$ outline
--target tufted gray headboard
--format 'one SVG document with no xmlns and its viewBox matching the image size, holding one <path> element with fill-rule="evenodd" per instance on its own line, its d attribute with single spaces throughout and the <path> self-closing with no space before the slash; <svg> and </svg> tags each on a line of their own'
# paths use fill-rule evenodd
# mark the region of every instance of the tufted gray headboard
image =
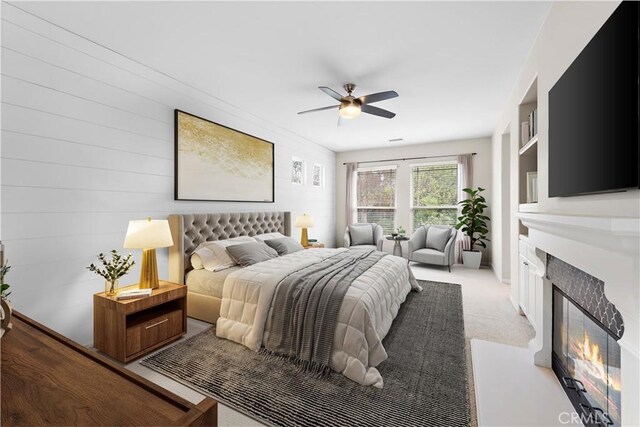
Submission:
<svg viewBox="0 0 640 427">
<path fill-rule="evenodd" d="M 246 212 L 242 213 L 211 213 L 189 214 L 175 214 L 168 217 L 174 243 L 173 247 L 169 248 L 169 280 L 176 283 L 184 284 L 185 273 L 191 270 L 190 258 L 193 251 L 203 242 L 227 239 L 242 236 L 253 236 L 273 232 L 279 232 L 287 236 L 291 236 L 291 212 Z"/>
</svg>

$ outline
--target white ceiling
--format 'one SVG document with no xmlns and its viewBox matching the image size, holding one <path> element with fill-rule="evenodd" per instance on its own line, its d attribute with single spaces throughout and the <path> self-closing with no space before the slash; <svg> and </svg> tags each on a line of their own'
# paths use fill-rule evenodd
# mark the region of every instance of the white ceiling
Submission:
<svg viewBox="0 0 640 427">
<path fill-rule="evenodd" d="M 389 146 L 389 139 L 404 138 L 400 145 L 487 136 L 491 134 L 549 7 L 547 2 L 390 2 L 35 2 L 17 3 L 20 7 L 220 98 L 252 114 L 336 151 Z M 331 105 L 335 102 L 316 87 L 324 84 L 342 93 L 341 86 L 349 81 L 358 84 L 355 96 L 395 89 L 401 96 L 374 105 L 396 112 L 397 116 L 390 120 L 364 114 L 338 129 L 336 109 L 298 117 L 297 111 Z"/>
</svg>

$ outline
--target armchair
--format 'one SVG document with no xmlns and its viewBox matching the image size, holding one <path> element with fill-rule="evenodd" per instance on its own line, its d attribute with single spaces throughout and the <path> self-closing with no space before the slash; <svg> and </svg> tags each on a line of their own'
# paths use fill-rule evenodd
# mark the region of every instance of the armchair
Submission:
<svg viewBox="0 0 640 427">
<path fill-rule="evenodd" d="M 357 223 L 346 227 L 343 246 L 346 248 L 369 248 L 381 251 L 384 239 L 384 233 L 382 228 L 380 225 L 373 223 Z"/>
<path fill-rule="evenodd" d="M 431 226 L 422 226 L 416 230 L 408 242 L 408 260 L 427 264 L 447 266 L 450 272 L 450 266 L 455 262 L 454 255 L 455 242 L 457 231 L 454 227 L 446 226 L 433 225 Z"/>
</svg>

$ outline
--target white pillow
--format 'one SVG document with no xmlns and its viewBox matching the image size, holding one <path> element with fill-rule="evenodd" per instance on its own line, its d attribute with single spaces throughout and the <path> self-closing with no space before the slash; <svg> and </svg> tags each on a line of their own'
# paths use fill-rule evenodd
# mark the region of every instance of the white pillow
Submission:
<svg viewBox="0 0 640 427">
<path fill-rule="evenodd" d="M 278 232 L 272 232 L 274 233 L 270 233 L 260 234 L 255 236 L 255 240 L 259 242 L 263 242 L 267 240 L 278 239 L 287 237 Z"/>
<path fill-rule="evenodd" d="M 191 262 L 194 269 L 206 269 L 213 272 L 220 271 L 237 265 L 237 263 L 230 257 L 226 251 L 226 247 L 233 245 L 245 243 L 254 241 L 254 239 L 248 236 L 243 236 L 225 240 L 205 242 L 199 245 L 191 256 Z"/>
</svg>

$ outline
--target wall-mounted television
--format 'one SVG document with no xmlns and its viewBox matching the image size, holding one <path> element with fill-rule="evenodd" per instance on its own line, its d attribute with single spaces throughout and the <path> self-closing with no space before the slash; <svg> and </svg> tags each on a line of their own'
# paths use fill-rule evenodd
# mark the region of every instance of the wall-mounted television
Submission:
<svg viewBox="0 0 640 427">
<path fill-rule="evenodd" d="M 593 193 L 619 191 L 639 186 L 639 155 L 640 116 L 639 59 L 640 45 L 638 40 L 640 16 L 639 2 L 623 1 L 549 92 L 549 197 L 568 196 Z"/>
</svg>

